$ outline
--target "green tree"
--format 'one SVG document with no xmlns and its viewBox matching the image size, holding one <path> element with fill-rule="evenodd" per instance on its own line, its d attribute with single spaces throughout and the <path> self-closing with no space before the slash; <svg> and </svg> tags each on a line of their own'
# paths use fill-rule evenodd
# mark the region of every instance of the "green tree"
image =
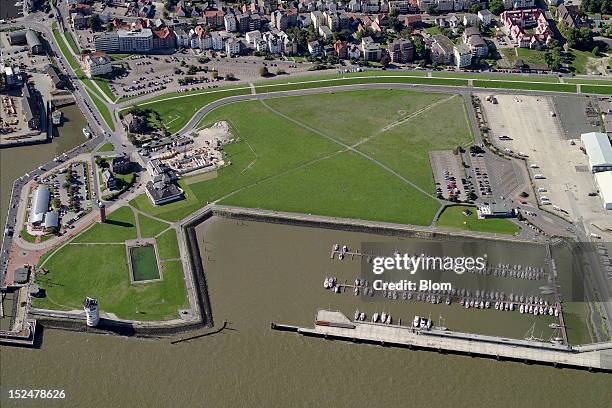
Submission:
<svg viewBox="0 0 612 408">
<path fill-rule="evenodd" d="M 500 15 L 504 10 L 503 0 L 491 0 L 489 3 L 489 9 L 492 13 L 496 15 Z"/>
</svg>

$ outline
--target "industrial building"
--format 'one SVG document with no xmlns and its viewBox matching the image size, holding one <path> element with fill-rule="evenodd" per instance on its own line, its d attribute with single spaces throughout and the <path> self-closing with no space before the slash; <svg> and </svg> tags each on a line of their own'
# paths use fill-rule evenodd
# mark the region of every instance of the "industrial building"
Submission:
<svg viewBox="0 0 612 408">
<path fill-rule="evenodd" d="M 24 83 L 22 90 L 22 106 L 26 122 L 27 122 L 30 130 L 39 130 L 41 127 L 41 111 L 37 96 L 27 83 Z"/>
<path fill-rule="evenodd" d="M 39 186 L 34 192 L 31 205 L 29 219 L 30 226 L 34 229 L 55 229 L 59 227 L 59 217 L 57 212 L 49 211 L 50 197 L 50 192 L 48 188 L 44 186 Z"/>
<path fill-rule="evenodd" d="M 607 171 L 612 171 L 612 147 L 607 135 L 599 132 L 582 133 L 581 138 L 585 151 L 588 156 L 590 169 L 592 173 Z"/>
<path fill-rule="evenodd" d="M 599 194 L 603 202 L 603 207 L 607 210 L 612 210 L 612 171 L 608 171 L 604 172 L 599 172 L 595 174 L 595 178 L 597 185 L 599 189 Z"/>
<path fill-rule="evenodd" d="M 39 54 L 43 52 L 43 47 L 38 35 L 35 31 L 29 29 L 27 30 L 23 30 L 12 32 L 8 35 L 9 45 L 28 45 L 29 51 L 33 54 Z"/>
<path fill-rule="evenodd" d="M 509 208 L 504 205 L 493 203 L 489 205 L 478 206 L 477 211 L 477 215 L 479 219 L 496 218 L 511 218 L 516 216 L 515 208 Z"/>
</svg>

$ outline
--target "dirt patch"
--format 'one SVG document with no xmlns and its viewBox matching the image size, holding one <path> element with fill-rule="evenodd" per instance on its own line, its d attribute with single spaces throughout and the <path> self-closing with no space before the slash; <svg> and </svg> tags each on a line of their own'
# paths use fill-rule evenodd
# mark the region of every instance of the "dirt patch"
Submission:
<svg viewBox="0 0 612 408">
<path fill-rule="evenodd" d="M 212 146 L 225 144 L 232 141 L 233 137 L 231 131 L 229 123 L 225 121 L 217 122 L 211 126 L 203 129 L 197 132 L 196 142 L 199 144 L 204 144 L 207 140 Z"/>
</svg>

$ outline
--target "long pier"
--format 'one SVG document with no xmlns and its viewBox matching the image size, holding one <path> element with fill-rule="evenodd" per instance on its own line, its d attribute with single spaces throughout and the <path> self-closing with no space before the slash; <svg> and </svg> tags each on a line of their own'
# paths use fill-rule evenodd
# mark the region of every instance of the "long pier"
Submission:
<svg viewBox="0 0 612 408">
<path fill-rule="evenodd" d="M 599 371 L 612 371 L 612 342 L 600 344 L 595 348 L 582 348 L 536 341 L 521 340 L 436 329 L 429 330 L 397 325 L 352 321 L 340 312 L 318 310 L 314 329 L 273 323 L 270 327 L 275 330 L 292 331 L 302 335 L 390 346 L 421 349 L 501 359 L 575 368 Z"/>
</svg>

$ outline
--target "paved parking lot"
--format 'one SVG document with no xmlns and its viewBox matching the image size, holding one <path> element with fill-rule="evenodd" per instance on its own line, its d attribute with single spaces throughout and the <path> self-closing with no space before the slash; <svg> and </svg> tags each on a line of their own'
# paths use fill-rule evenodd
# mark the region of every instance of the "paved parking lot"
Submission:
<svg viewBox="0 0 612 408">
<path fill-rule="evenodd" d="M 449 199 L 454 196 L 461 201 L 465 201 L 467 197 L 467 192 L 471 183 L 467 179 L 465 171 L 461 163 L 461 157 L 458 155 L 454 155 L 452 151 L 446 150 L 442 151 L 429 151 L 431 165 L 433 170 L 436 187 L 436 195 L 441 195 L 445 199 Z"/>
<path fill-rule="evenodd" d="M 554 111 L 559 119 L 563 132 L 563 136 L 567 139 L 580 139 L 580 135 L 587 132 L 600 131 L 599 120 L 597 116 L 597 99 L 588 97 L 564 96 L 553 96 L 554 107 Z"/>
<path fill-rule="evenodd" d="M 526 162 L 536 190 L 537 197 L 541 207 L 576 221 L 583 220 L 586 224 L 609 225 L 610 222 L 604 211 L 599 197 L 592 197 L 588 195 L 596 190 L 594 179 L 588 168 L 587 156 L 580 150 L 580 142 L 566 140 L 562 129 L 557 117 L 550 114 L 555 109 L 550 97 L 530 96 L 496 95 L 499 104 L 484 103 L 483 108 L 492 132 L 492 142 L 502 150 L 509 149 L 516 155 L 519 151 L 526 156 Z M 498 136 L 508 136 L 509 140 L 500 140 Z"/>
</svg>

